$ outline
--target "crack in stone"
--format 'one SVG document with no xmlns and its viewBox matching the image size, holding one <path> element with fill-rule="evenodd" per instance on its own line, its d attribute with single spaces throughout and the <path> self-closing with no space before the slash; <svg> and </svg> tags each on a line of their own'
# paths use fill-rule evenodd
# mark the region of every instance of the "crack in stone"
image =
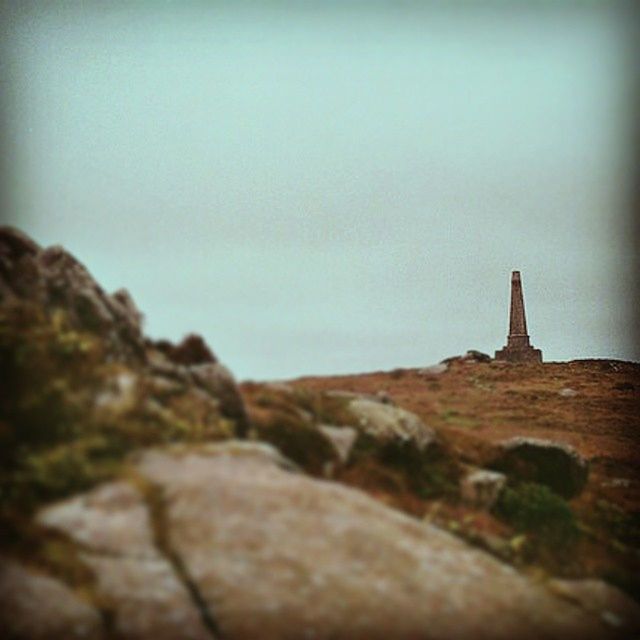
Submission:
<svg viewBox="0 0 640 640">
<path fill-rule="evenodd" d="M 224 640 L 220 627 L 211 609 L 200 592 L 196 583 L 190 575 L 186 566 L 179 554 L 172 548 L 167 537 L 168 525 L 166 514 L 166 504 L 163 489 L 145 478 L 138 478 L 138 485 L 141 489 L 149 511 L 154 538 L 154 544 L 159 553 L 165 558 L 173 569 L 177 578 L 186 589 L 192 602 L 198 611 L 204 627 L 215 640 Z"/>
</svg>

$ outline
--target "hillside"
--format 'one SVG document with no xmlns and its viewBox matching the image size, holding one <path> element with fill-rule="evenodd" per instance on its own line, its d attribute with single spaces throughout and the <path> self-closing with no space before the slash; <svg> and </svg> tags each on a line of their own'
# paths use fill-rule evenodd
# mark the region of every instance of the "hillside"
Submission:
<svg viewBox="0 0 640 640">
<path fill-rule="evenodd" d="M 324 392 L 336 389 L 381 397 L 413 412 L 438 433 L 457 461 L 482 468 L 492 459 L 499 443 L 514 437 L 543 439 L 572 446 L 588 462 L 589 476 L 584 490 L 570 501 L 585 535 L 572 553 L 554 559 L 545 551 L 534 553 L 525 563 L 532 567 L 541 566 L 554 573 L 568 575 L 599 575 L 614 580 L 638 595 L 637 575 L 640 570 L 636 549 L 640 536 L 640 364 L 609 360 L 586 360 L 537 364 L 514 364 L 460 357 L 449 359 L 447 363 L 418 369 L 399 369 L 355 375 L 299 378 L 288 383 L 294 388 Z M 438 522 L 477 543 L 500 553 L 505 551 L 497 539 L 486 533 L 505 535 L 502 522 L 494 520 L 491 515 L 468 508 L 453 500 L 437 504 Z M 432 500 L 420 503 L 392 492 L 382 498 L 423 517 L 433 510 Z M 370 479 L 358 478 L 355 483 L 367 488 Z M 515 561 L 523 560 L 508 550 L 503 554 Z"/>
<path fill-rule="evenodd" d="M 634 433 L 638 426 L 638 364 L 601 361 L 523 365 L 500 364 L 476 354 L 422 370 L 239 384 L 202 337 L 190 334 L 177 344 L 144 336 L 142 315 L 127 290 L 108 293 L 93 278 L 87 268 L 61 246 L 43 248 L 16 229 L 0 228 L 0 626 L 10 640 L 255 640 L 366 640 L 623 639 L 640 630 L 637 450 Z"/>
</svg>

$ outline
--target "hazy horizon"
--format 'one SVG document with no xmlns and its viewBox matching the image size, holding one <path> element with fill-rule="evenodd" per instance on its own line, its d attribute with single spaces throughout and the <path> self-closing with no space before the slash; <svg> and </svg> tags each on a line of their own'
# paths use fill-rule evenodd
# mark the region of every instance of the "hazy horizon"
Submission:
<svg viewBox="0 0 640 640">
<path fill-rule="evenodd" d="M 20 227 L 43 245 L 60 243 L 80 259 L 105 289 L 127 288 L 145 316 L 148 335 L 178 340 L 189 332 L 200 333 L 237 377 L 261 379 L 424 366 L 473 348 L 492 354 L 507 340 L 510 271 L 521 270 L 531 340 L 547 361 L 592 358 L 638 359 L 629 294 L 635 279 L 630 210 L 634 121 L 628 35 L 620 5 L 484 9 L 462 4 L 453 10 L 433 5 L 278 3 L 115 6 L 109 9 L 69 4 L 5 10 L 3 60 L 5 151 L 11 159 L 5 176 L 6 222 Z"/>
</svg>

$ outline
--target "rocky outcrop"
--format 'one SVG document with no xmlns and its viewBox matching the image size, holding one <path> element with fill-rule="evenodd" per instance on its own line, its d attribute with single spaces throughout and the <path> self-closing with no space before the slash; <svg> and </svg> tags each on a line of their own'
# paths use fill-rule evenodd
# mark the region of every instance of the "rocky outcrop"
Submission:
<svg viewBox="0 0 640 640">
<path fill-rule="evenodd" d="M 574 497 L 582 491 L 588 479 L 588 465 L 585 459 L 568 445 L 547 440 L 534 438 L 516 437 L 500 443 L 498 452 L 490 464 L 491 468 L 506 474 L 512 481 L 533 482 L 547 486 L 560 495 L 566 498 Z"/>
<path fill-rule="evenodd" d="M 24 305 L 55 319 L 58 311 L 63 316 L 55 322 L 63 323 L 66 329 L 98 337 L 105 360 L 121 362 L 141 373 L 177 380 L 187 385 L 195 385 L 217 400 L 222 414 L 236 421 L 241 432 L 246 431 L 247 419 L 243 403 L 233 376 L 217 359 L 201 336 L 190 334 L 175 346 L 167 340 L 155 342 L 144 338 L 142 327 L 143 317 L 130 295 L 124 288 L 110 295 L 96 282 L 83 264 L 60 246 L 42 248 L 20 231 L 9 227 L 0 227 L 0 307 L 4 309 Z"/>
<path fill-rule="evenodd" d="M 543 588 L 490 557 L 442 531 L 399 514 L 359 492 L 294 473 L 276 451 L 265 446 L 232 442 L 193 449 L 155 450 L 144 453 L 136 463 L 137 489 L 118 482 L 45 510 L 39 520 L 63 532 L 82 547 L 84 556 L 102 577 L 97 582 L 98 599 L 113 603 L 117 629 L 136 638 L 172 637 L 166 629 L 181 629 L 174 637 L 199 637 L 203 625 L 210 635 L 228 640 L 322 638 L 415 639 L 608 638 L 611 631 L 596 617 L 557 598 Z"/>
<path fill-rule="evenodd" d="M 424 450 L 436 441 L 436 434 L 434 430 L 427 426 L 414 414 L 401 408 L 377 401 L 362 397 L 357 397 L 349 402 L 349 408 L 356 418 L 359 426 L 362 430 L 382 443 L 393 442 L 410 443 L 414 445 L 420 450 Z"/>
<path fill-rule="evenodd" d="M 112 295 L 107 294 L 95 281 L 84 266 L 76 258 L 59 246 L 55 246 L 43 249 L 24 234 L 10 227 L 0 227 L 0 306 L 18 302 L 30 302 L 48 313 L 52 313 L 57 309 L 64 311 L 67 320 L 73 329 L 90 331 L 99 335 L 107 342 L 110 352 L 122 357 L 134 358 L 141 361 L 144 357 L 144 343 L 142 331 L 142 316 L 126 290 L 120 290 Z"/>
</svg>

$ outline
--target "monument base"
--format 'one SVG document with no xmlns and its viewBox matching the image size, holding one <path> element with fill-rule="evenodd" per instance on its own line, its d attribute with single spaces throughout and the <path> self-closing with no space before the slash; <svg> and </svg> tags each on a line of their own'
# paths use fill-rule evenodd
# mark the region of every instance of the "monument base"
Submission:
<svg viewBox="0 0 640 640">
<path fill-rule="evenodd" d="M 516 348 L 507 346 L 502 349 L 495 352 L 495 359 L 499 361 L 505 361 L 515 363 L 542 363 L 542 351 L 531 346 Z"/>
</svg>

